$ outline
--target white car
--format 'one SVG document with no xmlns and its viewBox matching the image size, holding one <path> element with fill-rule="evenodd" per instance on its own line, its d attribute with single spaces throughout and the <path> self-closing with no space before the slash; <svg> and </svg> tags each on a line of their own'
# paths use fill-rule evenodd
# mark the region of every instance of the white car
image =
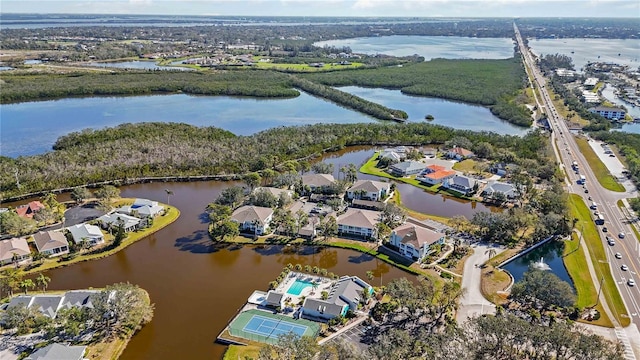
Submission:
<svg viewBox="0 0 640 360">
<path fill-rule="evenodd" d="M 629 279 L 627 282 L 628 286 L 635 286 L 635 281 L 633 279 Z"/>
<path fill-rule="evenodd" d="M 623 264 L 622 266 L 621 264 L 621 270 L 623 271 L 627 271 L 628 269 L 627 265 Z"/>
<path fill-rule="evenodd" d="M 619 259 L 623 258 L 622 257 L 621 253 L 617 252 L 616 254 L 615 252 L 615 258 Z"/>
<path fill-rule="evenodd" d="M 618 236 L 620 239 L 624 239 L 625 238 L 625 234 L 624 232 L 620 232 L 618 235 Z"/>
</svg>

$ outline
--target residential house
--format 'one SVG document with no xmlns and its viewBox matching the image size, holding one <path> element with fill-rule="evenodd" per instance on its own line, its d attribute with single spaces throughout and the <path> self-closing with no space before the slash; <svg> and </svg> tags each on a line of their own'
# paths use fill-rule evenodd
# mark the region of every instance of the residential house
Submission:
<svg viewBox="0 0 640 360">
<path fill-rule="evenodd" d="M 501 176 L 505 176 L 507 173 L 507 169 L 508 171 L 507 165 L 503 163 L 496 163 L 492 165 L 491 165 L 489 169 L 490 172 L 497 175 Z"/>
<path fill-rule="evenodd" d="M 34 241 L 37 249 L 40 253 L 44 255 L 54 256 L 58 256 L 69 253 L 69 245 L 67 240 L 65 236 L 62 232 L 56 231 L 41 231 L 33 235 Z"/>
<path fill-rule="evenodd" d="M 468 195 L 473 192 L 477 185 L 477 180 L 466 176 L 460 175 L 456 175 L 445 182 L 443 184 L 444 187 L 459 193 L 463 195 Z"/>
<path fill-rule="evenodd" d="M 587 89 L 592 89 L 596 86 L 600 79 L 591 77 L 586 79 L 583 84 L 586 90 Z"/>
<path fill-rule="evenodd" d="M 390 192 L 390 183 L 371 180 L 357 180 L 347 191 L 347 198 L 352 200 L 354 199 L 358 199 L 376 201 L 382 201 Z"/>
<path fill-rule="evenodd" d="M 396 176 L 407 176 L 420 173 L 422 171 L 426 168 L 426 165 L 423 163 L 415 161 L 406 161 L 393 165 L 389 168 L 392 174 Z"/>
<path fill-rule="evenodd" d="M 589 109 L 590 112 L 598 114 L 610 120 L 621 120 L 625 118 L 626 114 L 625 110 L 618 108 L 600 106 L 593 108 Z"/>
<path fill-rule="evenodd" d="M 154 201 L 146 199 L 136 199 L 132 205 L 123 206 L 116 210 L 116 212 L 123 214 L 134 216 L 142 219 L 155 217 L 161 214 L 165 211 L 164 207 L 160 205 L 157 201 Z"/>
<path fill-rule="evenodd" d="M 273 209 L 264 207 L 252 206 L 245 205 L 237 209 L 232 213 L 231 220 L 239 224 L 240 231 L 253 233 L 257 235 L 263 235 L 269 231 L 269 226 L 273 218 Z"/>
<path fill-rule="evenodd" d="M 454 147 L 450 149 L 447 153 L 447 157 L 451 159 L 461 160 L 474 157 L 475 155 L 473 152 L 467 149 L 461 147 L 455 146 Z"/>
<path fill-rule="evenodd" d="M 126 214 L 114 213 L 109 214 L 105 214 L 97 219 L 102 223 L 103 228 L 107 229 L 109 228 L 116 229 L 121 223 L 126 233 L 137 230 L 140 227 L 141 221 L 140 219 Z"/>
<path fill-rule="evenodd" d="M 423 148 L 422 151 L 424 156 L 430 158 L 435 158 L 437 155 L 437 149 L 433 148 Z"/>
<path fill-rule="evenodd" d="M 400 162 L 405 160 L 406 159 L 406 155 L 404 154 L 400 154 L 392 150 L 387 149 L 382 151 L 378 154 L 378 160 L 387 159 L 388 159 L 389 163 L 393 163 L 392 164 Z"/>
<path fill-rule="evenodd" d="M 73 307 L 85 307 L 92 308 L 91 296 L 99 292 L 96 290 L 74 290 L 58 295 L 43 295 L 39 294 L 33 295 L 20 295 L 13 298 L 7 306 L 7 309 L 22 306 L 29 308 L 33 308 L 37 310 L 41 313 L 51 318 L 56 318 L 58 310 Z"/>
<path fill-rule="evenodd" d="M 417 178 L 419 181 L 428 185 L 434 185 L 442 183 L 456 175 L 456 172 L 452 170 L 448 170 L 444 167 L 439 165 L 429 165 Z"/>
<path fill-rule="evenodd" d="M 329 188 L 335 184 L 335 178 L 330 174 L 307 174 L 301 176 L 303 186 L 309 188 L 311 193 L 322 192 L 326 191 Z"/>
<path fill-rule="evenodd" d="M 16 211 L 17 213 L 20 217 L 29 218 L 33 218 L 34 214 L 38 211 L 45 208 L 45 206 L 39 201 L 32 201 L 27 204 L 16 207 Z"/>
<path fill-rule="evenodd" d="M 30 355 L 25 358 L 25 360 L 83 360 L 85 355 L 86 346 L 76 346 L 64 345 L 56 343 L 53 343 L 39 349 L 34 352 Z"/>
<path fill-rule="evenodd" d="M 487 185 L 481 194 L 486 197 L 495 197 L 499 193 L 503 194 L 508 199 L 514 199 L 519 196 L 516 187 L 512 184 L 503 182 L 495 181 L 490 181 Z"/>
<path fill-rule="evenodd" d="M 60 309 L 76 307 L 82 307 L 93 308 L 92 300 L 91 297 L 100 292 L 97 290 L 72 290 L 65 293 L 62 301 L 60 305 Z"/>
<path fill-rule="evenodd" d="M 276 188 L 274 187 L 255 187 L 254 192 L 262 191 L 266 191 L 270 193 L 272 195 L 279 199 L 282 196 L 286 196 L 291 199 L 292 199 L 294 194 L 292 190 Z"/>
<path fill-rule="evenodd" d="M 381 212 L 360 209 L 348 208 L 345 213 L 337 217 L 336 221 L 338 225 L 338 234 L 345 236 L 354 236 L 366 239 L 376 238 L 377 234 L 376 225 L 381 216 Z"/>
<path fill-rule="evenodd" d="M 71 234 L 75 243 L 79 244 L 86 240 L 89 244 L 94 245 L 104 243 L 104 236 L 100 228 L 94 225 L 86 224 L 78 224 L 67 228 Z"/>
<path fill-rule="evenodd" d="M 302 315 L 308 317 L 329 320 L 341 316 L 345 316 L 349 310 L 355 312 L 358 308 L 358 304 L 363 303 L 373 294 L 373 287 L 356 276 L 343 276 L 331 287 L 327 300 L 308 297 L 304 300 L 302 307 Z"/>
<path fill-rule="evenodd" d="M 432 246 L 435 244 L 444 244 L 445 239 L 445 235 L 427 228 L 411 223 L 405 223 L 394 229 L 391 234 L 389 243 L 397 248 L 399 253 L 405 257 L 414 261 L 422 261 L 428 254 L 432 252 Z"/>
<path fill-rule="evenodd" d="M 12 239 L 4 240 L 0 241 L 0 266 L 11 263 L 16 262 L 21 262 L 30 259 L 31 253 L 26 239 L 22 238 L 10 238 Z"/>
</svg>

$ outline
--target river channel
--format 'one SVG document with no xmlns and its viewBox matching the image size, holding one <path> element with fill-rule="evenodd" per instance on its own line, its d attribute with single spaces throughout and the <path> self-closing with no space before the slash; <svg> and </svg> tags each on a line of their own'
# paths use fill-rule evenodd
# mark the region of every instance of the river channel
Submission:
<svg viewBox="0 0 640 360">
<path fill-rule="evenodd" d="M 340 249 L 303 247 L 285 251 L 279 246 L 233 246 L 213 247 L 207 235 L 207 217 L 203 210 L 225 188 L 236 183 L 208 181 L 207 182 L 135 184 L 121 188 L 123 197 L 141 197 L 167 202 L 165 188 L 175 192 L 169 202 L 181 211 L 181 217 L 171 225 L 112 256 L 99 260 L 80 263 L 46 272 L 52 280 L 49 286 L 50 290 L 100 287 L 118 282 L 129 282 L 140 286 L 148 291 L 155 306 L 154 320 L 132 338 L 121 358 L 125 360 L 156 359 L 220 359 L 227 347 L 213 343 L 217 335 L 254 290 L 264 290 L 287 263 L 319 266 L 337 274 L 351 274 L 366 278 L 366 271 L 374 271 L 373 284 L 380 285 L 396 278 L 413 276 L 374 258 L 354 251 Z M 402 199 L 415 199 L 419 209 L 444 216 L 459 214 L 470 216 L 475 212 L 490 209 L 481 204 L 462 202 L 418 190 Z M 360 164 L 374 152 L 372 147 L 355 147 L 328 155 L 322 160 L 335 164 L 337 173 L 339 166 L 351 163 Z M 398 188 L 403 195 L 412 186 L 399 184 Z M 62 195 L 59 200 L 67 200 L 68 196 Z M 369 177 L 359 173 L 360 179 Z"/>
</svg>

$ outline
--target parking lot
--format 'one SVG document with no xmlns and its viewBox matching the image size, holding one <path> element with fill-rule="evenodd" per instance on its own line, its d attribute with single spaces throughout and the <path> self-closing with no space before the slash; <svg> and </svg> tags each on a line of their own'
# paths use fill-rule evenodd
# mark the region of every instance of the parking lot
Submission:
<svg viewBox="0 0 640 360">
<path fill-rule="evenodd" d="M 364 324 L 360 324 L 342 333 L 338 336 L 331 340 L 329 340 L 333 342 L 338 341 L 344 341 L 352 344 L 358 348 L 362 351 L 365 352 L 370 344 L 366 344 L 363 339 L 367 330 L 368 326 Z"/>
</svg>

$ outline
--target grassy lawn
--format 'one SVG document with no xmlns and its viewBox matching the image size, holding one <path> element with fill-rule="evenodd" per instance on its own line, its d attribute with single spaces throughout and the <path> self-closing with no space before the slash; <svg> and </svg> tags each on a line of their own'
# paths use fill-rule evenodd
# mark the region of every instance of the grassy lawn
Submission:
<svg viewBox="0 0 640 360">
<path fill-rule="evenodd" d="M 594 172 L 600 184 L 605 188 L 612 191 L 620 192 L 624 192 L 625 188 L 611 175 L 605 165 L 595 153 L 585 138 L 575 138 L 581 152 L 585 157 L 591 168 Z"/>
<path fill-rule="evenodd" d="M 227 349 L 224 354 L 223 360 L 227 360 L 250 359 L 257 359 L 261 346 L 259 345 L 249 345 L 245 346 L 241 345 L 229 345 Z"/>
<path fill-rule="evenodd" d="M 481 291 L 486 299 L 493 303 L 498 305 L 501 304 L 506 303 L 506 296 L 497 293 L 503 291 L 511 283 L 511 278 L 507 272 L 489 265 L 482 270 Z"/>
<path fill-rule="evenodd" d="M 577 295 L 576 306 L 583 308 L 592 307 L 597 301 L 597 291 L 587 270 L 587 261 L 583 250 L 579 243 L 579 238 L 576 233 L 572 233 L 572 241 L 565 241 L 563 252 L 563 262 L 574 284 Z M 595 321 L 583 321 L 586 323 L 613 328 L 613 324 L 604 311 L 602 304 L 598 304 L 595 308 L 600 313 L 601 317 Z"/>
<path fill-rule="evenodd" d="M 104 251 L 85 255 L 80 255 L 68 261 L 59 261 L 59 258 L 46 259 L 43 264 L 39 266 L 24 272 L 24 274 L 28 274 L 40 272 L 80 262 L 103 258 L 114 254 L 119 251 L 136 242 L 160 230 L 175 221 L 180 215 L 180 211 L 175 207 L 164 204 L 160 204 L 167 209 L 166 214 L 155 218 L 152 227 L 130 233 L 128 235 L 117 248 L 110 248 Z M 114 204 L 133 202 L 133 199 L 121 199 Z M 108 233 L 105 237 L 105 242 L 110 236 Z"/>
<path fill-rule="evenodd" d="M 259 69 L 265 69 L 285 71 L 306 72 L 321 72 L 337 70 L 356 69 L 364 66 L 364 63 L 353 62 L 349 65 L 342 65 L 330 63 L 326 63 L 321 67 L 313 67 L 303 63 L 294 64 L 282 63 L 262 62 L 258 62 L 259 58 L 255 58 L 255 67 Z"/>
<path fill-rule="evenodd" d="M 599 235 L 599 229 L 592 220 L 590 210 L 579 195 L 571 194 L 569 197 L 569 205 L 573 217 L 579 219 L 576 224 L 576 228 L 582 230 L 583 238 L 589 250 L 591 261 L 594 267 L 597 277 L 605 279 L 602 287 L 602 291 L 614 315 L 621 326 L 626 327 L 630 322 L 627 312 L 610 271 L 609 265 L 606 261 L 606 256 L 604 247 Z M 579 271 L 587 271 L 584 267 Z"/>
<path fill-rule="evenodd" d="M 456 162 L 453 166 L 453 170 L 462 171 L 460 172 L 469 173 L 473 173 L 477 172 L 476 167 L 478 163 L 477 161 L 470 159 L 466 159 L 461 161 Z"/>
</svg>

